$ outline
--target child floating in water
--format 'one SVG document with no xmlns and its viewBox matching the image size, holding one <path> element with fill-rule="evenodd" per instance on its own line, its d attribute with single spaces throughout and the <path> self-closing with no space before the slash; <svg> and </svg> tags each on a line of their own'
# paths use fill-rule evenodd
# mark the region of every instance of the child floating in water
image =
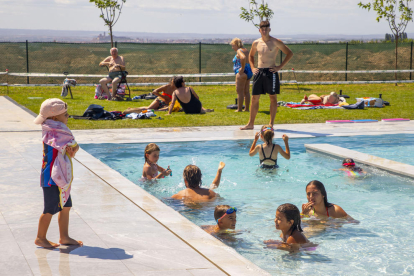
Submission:
<svg viewBox="0 0 414 276">
<path fill-rule="evenodd" d="M 280 235 L 282 241 L 274 240 L 267 240 L 263 242 L 268 245 L 266 247 L 281 249 L 290 251 L 294 251 L 299 249 L 301 244 L 305 244 L 310 242 L 306 238 L 302 233 L 303 231 L 301 227 L 301 218 L 299 210 L 296 206 L 292 204 L 287 203 L 281 205 L 277 208 L 275 220 L 275 225 L 277 230 L 281 230 L 282 233 Z"/>
<path fill-rule="evenodd" d="M 159 160 L 160 150 L 158 146 L 154 143 L 151 143 L 146 146 L 144 155 L 145 161 L 145 165 L 144 163 L 142 178 L 145 180 L 159 179 L 169 175 L 173 172 L 169 169 L 169 167 L 165 169 L 157 165 L 157 161 Z"/>
<path fill-rule="evenodd" d="M 359 167 L 356 167 L 354 160 L 350 158 L 347 158 L 343 160 L 342 164 L 343 168 L 337 170 L 346 171 L 348 174 L 348 176 L 358 176 L 366 174 L 366 171 Z"/>
<path fill-rule="evenodd" d="M 288 141 L 288 136 L 284 134 L 282 137 L 283 141 L 284 139 L 286 151 L 283 150 L 282 147 L 276 144 L 273 144 L 274 131 L 271 125 L 265 125 L 261 127 L 261 131 L 256 133 L 253 143 L 250 149 L 249 155 L 252 156 L 256 155 L 258 151 L 259 153 L 260 163 L 260 167 L 266 169 L 273 169 L 278 168 L 277 161 L 277 156 L 279 152 L 285 159 L 290 159 L 290 151 Z M 264 145 L 260 145 L 256 146 L 256 143 L 259 137 L 264 141 Z"/>
<path fill-rule="evenodd" d="M 216 205 L 214 213 L 214 217 L 217 223 L 216 225 L 209 225 L 201 226 L 201 228 L 210 234 L 216 234 L 224 232 L 229 229 L 234 230 L 236 225 L 236 216 L 237 208 L 233 207 L 230 207 L 229 205 Z"/>
</svg>

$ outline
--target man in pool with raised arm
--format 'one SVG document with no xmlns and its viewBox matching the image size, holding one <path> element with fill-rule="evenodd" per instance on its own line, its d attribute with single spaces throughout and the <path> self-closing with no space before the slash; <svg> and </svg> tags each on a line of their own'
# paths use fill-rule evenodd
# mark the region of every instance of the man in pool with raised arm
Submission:
<svg viewBox="0 0 414 276">
<path fill-rule="evenodd" d="M 261 37 L 253 42 L 249 55 L 249 62 L 254 74 L 253 80 L 252 97 L 249 121 L 247 125 L 239 128 L 242 130 L 254 129 L 254 123 L 259 107 L 260 95 L 268 93 L 270 98 L 270 120 L 269 125 L 273 126 L 277 110 L 277 94 L 280 94 L 280 85 L 278 71 L 282 69 L 289 61 L 293 56 L 292 51 L 280 40 L 269 35 L 270 31 L 270 23 L 267 21 L 261 21 L 259 32 L 261 33 Z M 276 59 L 279 48 L 286 56 L 282 63 L 278 66 L 276 66 Z M 255 62 L 254 57 L 257 51 L 258 53 L 258 68 L 255 68 Z"/>
<path fill-rule="evenodd" d="M 197 166 L 193 165 L 188 165 L 184 170 L 183 174 L 184 180 L 186 187 L 187 188 L 172 196 L 173 199 L 195 202 L 203 202 L 213 200 L 216 198 L 217 194 L 212 190 L 218 188 L 221 178 L 221 173 L 225 166 L 225 162 L 220 162 L 219 165 L 216 176 L 209 188 L 202 188 L 201 186 L 202 182 L 201 179 L 202 176 L 201 171 Z"/>
</svg>

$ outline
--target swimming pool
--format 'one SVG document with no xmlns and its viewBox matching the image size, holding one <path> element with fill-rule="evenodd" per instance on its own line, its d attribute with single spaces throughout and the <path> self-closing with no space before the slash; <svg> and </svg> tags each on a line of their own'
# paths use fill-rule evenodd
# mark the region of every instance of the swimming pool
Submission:
<svg viewBox="0 0 414 276">
<path fill-rule="evenodd" d="M 410 146 L 410 141 L 414 141 L 414 135 L 384 135 L 385 136 L 369 136 L 291 139 L 291 160 L 285 160 L 279 156 L 278 162 L 280 167 L 276 173 L 265 173 L 257 169 L 258 156 L 252 157 L 247 156 L 252 141 L 219 141 L 195 142 L 158 143 L 161 149 L 160 166 L 164 167 L 171 166 L 174 175 L 152 184 L 139 182 L 142 173 L 144 144 L 121 144 L 81 145 L 84 149 L 111 167 L 167 204 L 198 225 L 215 224 L 213 213 L 215 204 L 228 204 L 238 208 L 236 229 L 243 230 L 225 242 L 254 263 L 273 274 L 320 274 L 324 275 L 341 274 L 349 275 L 392 274 L 414 274 L 413 255 L 414 234 L 411 230 L 414 226 L 414 180 L 392 175 L 373 168 L 367 168 L 371 175 L 363 179 L 354 179 L 346 177 L 343 173 L 332 170 L 341 167 L 341 160 L 322 155 L 305 152 L 304 143 L 328 143 L 371 154 L 375 151 L 379 157 L 395 156 L 396 149 L 392 141 L 400 142 L 403 136 L 405 141 L 404 149 Z M 314 251 L 291 254 L 283 251 L 265 248 L 262 240 L 277 239 L 279 232 L 275 228 L 273 220 L 276 208 L 281 204 L 288 202 L 299 206 L 306 201 L 305 187 L 308 182 L 315 179 L 322 181 L 327 189 L 329 201 L 338 204 L 361 224 L 342 224 L 336 223 L 321 233 L 309 239 L 320 246 Z M 224 161 L 226 165 L 218 191 L 222 197 L 215 202 L 187 207 L 168 198 L 183 188 L 182 171 L 187 164 L 196 164 L 201 168 L 203 175 L 203 182 L 207 187 L 214 178 L 219 161 Z M 399 145 L 395 145 L 399 154 L 396 161 L 403 162 L 400 158 L 410 159 L 410 152 L 398 149 Z M 283 145 L 281 138 L 275 141 Z"/>
</svg>

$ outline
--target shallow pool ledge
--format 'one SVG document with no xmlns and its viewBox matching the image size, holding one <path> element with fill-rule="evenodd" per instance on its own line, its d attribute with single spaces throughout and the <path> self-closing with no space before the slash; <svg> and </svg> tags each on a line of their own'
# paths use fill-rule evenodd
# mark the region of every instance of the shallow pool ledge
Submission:
<svg viewBox="0 0 414 276">
<path fill-rule="evenodd" d="M 305 144 L 306 151 L 316 152 L 325 154 L 336 157 L 345 158 L 351 158 L 360 163 L 367 164 L 365 165 L 373 166 L 392 173 L 412 178 L 414 178 L 414 166 L 371 155 L 329 144 Z"/>
</svg>

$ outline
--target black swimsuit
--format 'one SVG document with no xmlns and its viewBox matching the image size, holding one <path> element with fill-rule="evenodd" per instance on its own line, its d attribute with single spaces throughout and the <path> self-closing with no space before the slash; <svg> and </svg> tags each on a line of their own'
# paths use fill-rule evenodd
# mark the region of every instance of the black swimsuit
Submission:
<svg viewBox="0 0 414 276">
<path fill-rule="evenodd" d="M 177 99 L 186 114 L 199 114 L 201 111 L 202 105 L 200 101 L 193 95 L 192 90 L 193 89 L 189 88 L 191 96 L 190 101 L 187 103 L 183 103 L 177 96 Z"/>
<path fill-rule="evenodd" d="M 275 159 L 271 159 L 272 155 L 275 145 L 274 143 L 273 145 L 270 156 L 268 157 L 266 157 L 263 149 L 263 145 L 261 145 L 262 153 L 264 158 L 260 160 L 260 167 L 266 169 L 274 169 L 280 167 L 277 164 L 277 158 Z M 262 163 L 266 160 L 270 160 L 274 162 L 276 164 L 272 165 L 264 164 Z"/>
</svg>

